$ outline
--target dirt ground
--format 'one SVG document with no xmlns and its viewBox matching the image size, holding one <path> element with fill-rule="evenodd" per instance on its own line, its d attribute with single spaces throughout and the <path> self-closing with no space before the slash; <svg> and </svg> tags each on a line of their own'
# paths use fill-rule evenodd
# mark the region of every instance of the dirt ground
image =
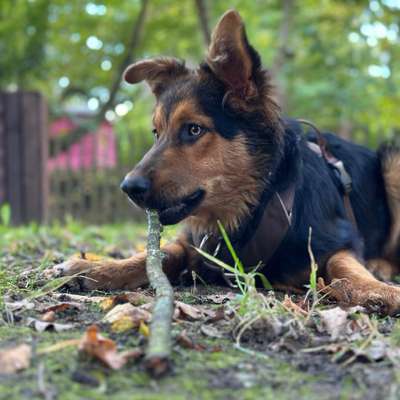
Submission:
<svg viewBox="0 0 400 400">
<path fill-rule="evenodd" d="M 177 310 L 173 326 L 174 351 L 171 374 L 159 380 L 149 378 L 139 357 L 132 358 L 114 370 L 100 358 L 82 350 L 85 334 L 94 323 L 102 335 L 110 340 L 118 354 L 134 348 L 138 355 L 146 346 L 148 321 L 151 311 L 152 291 L 144 290 L 133 293 L 69 293 L 58 285 L 62 282 L 44 283 L 39 272 L 76 252 L 90 252 L 100 256 L 126 256 L 143 248 L 146 237 L 144 226 L 129 226 L 84 227 L 71 221 L 67 226 L 12 228 L 0 227 L 1 242 L 0 255 L 0 359 L 0 399 L 259 399 L 400 399 L 400 324 L 396 318 L 381 318 L 359 309 L 342 310 L 325 299 L 315 300 L 299 295 L 284 299 L 284 294 L 260 290 L 245 297 L 238 291 L 226 288 L 197 285 L 176 288 Z M 26 344 L 29 354 L 28 360 L 18 353 L 21 344 Z M 17 367 L 4 354 L 18 357 Z M 8 361 L 13 371 L 4 371 Z M 165 232 L 166 239 L 173 234 L 173 230 Z M 116 310 L 122 310 L 120 315 L 115 316 Z"/>
</svg>

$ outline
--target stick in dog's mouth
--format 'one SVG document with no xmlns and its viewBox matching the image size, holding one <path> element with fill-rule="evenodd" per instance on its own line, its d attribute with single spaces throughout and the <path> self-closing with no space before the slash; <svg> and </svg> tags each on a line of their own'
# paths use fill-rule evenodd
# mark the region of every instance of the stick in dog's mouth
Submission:
<svg viewBox="0 0 400 400">
<path fill-rule="evenodd" d="M 183 198 L 178 202 L 172 205 L 169 205 L 159 210 L 159 214 L 160 222 L 164 225 L 170 225 L 175 224 L 187 217 L 201 202 L 205 195 L 205 189 L 197 189 L 196 191 L 189 195 Z"/>
</svg>

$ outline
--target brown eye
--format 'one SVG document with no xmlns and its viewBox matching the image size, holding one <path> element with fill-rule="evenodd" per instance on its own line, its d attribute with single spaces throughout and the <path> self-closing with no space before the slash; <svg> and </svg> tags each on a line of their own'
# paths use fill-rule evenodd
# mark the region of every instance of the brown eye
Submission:
<svg viewBox="0 0 400 400">
<path fill-rule="evenodd" d="M 203 128 L 200 126 L 196 124 L 190 124 L 189 127 L 189 134 L 192 136 L 198 136 L 202 134 L 203 132 Z"/>
<path fill-rule="evenodd" d="M 154 128 L 152 131 L 153 134 L 156 140 L 159 138 L 159 135 L 156 129 Z"/>
</svg>

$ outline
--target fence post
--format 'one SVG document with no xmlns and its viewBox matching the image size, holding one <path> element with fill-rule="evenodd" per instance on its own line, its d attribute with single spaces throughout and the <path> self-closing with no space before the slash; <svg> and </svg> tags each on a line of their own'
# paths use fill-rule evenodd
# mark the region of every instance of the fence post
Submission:
<svg viewBox="0 0 400 400">
<path fill-rule="evenodd" d="M 48 116 L 46 103 L 41 95 L 36 92 L 15 92 L 11 93 L 1 92 L 0 97 L 0 204 L 5 202 L 11 204 L 12 224 L 21 224 L 33 221 L 40 222 L 45 222 L 47 218 L 48 188 L 47 166 L 48 148 Z"/>
</svg>

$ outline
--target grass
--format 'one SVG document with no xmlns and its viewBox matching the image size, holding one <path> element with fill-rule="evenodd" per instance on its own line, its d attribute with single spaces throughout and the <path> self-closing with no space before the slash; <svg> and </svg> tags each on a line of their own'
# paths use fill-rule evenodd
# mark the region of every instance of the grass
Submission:
<svg viewBox="0 0 400 400">
<path fill-rule="evenodd" d="M 75 347 L 62 348 L 58 351 L 39 355 L 42 350 L 63 341 L 80 338 L 88 325 L 98 323 L 103 334 L 116 342 L 120 351 L 143 345 L 145 340 L 137 329 L 117 333 L 101 322 L 105 312 L 96 304 L 85 305 L 84 310 L 74 313 L 62 313 L 59 323 L 76 323 L 75 329 L 61 333 L 51 332 L 38 333 L 25 324 L 28 317 L 40 318 L 40 309 L 53 301 L 48 293 L 59 290 L 59 281 L 41 282 L 40 271 L 80 251 L 89 251 L 102 256 L 127 256 L 144 248 L 146 243 L 146 227 L 142 224 L 125 224 L 99 227 L 83 225 L 70 219 L 67 224 L 42 227 L 34 225 L 16 228 L 0 225 L 0 349 L 22 343 L 32 344 L 35 350 L 31 368 L 11 376 L 0 376 L 0 399 L 39 399 L 54 393 L 61 399 L 183 399 L 187 398 L 202 399 L 325 399 L 340 398 L 365 399 L 383 397 L 399 390 L 400 375 L 388 360 L 360 364 L 358 356 L 346 366 L 341 365 L 342 359 L 332 360 L 336 353 L 347 350 L 342 347 L 333 355 L 323 348 L 329 343 L 329 338 L 315 331 L 320 325 L 318 312 L 329 306 L 319 298 L 309 316 L 300 315 L 283 301 L 283 295 L 255 287 L 258 269 L 247 272 L 237 256 L 225 232 L 221 231 L 232 254 L 234 265 L 225 269 L 233 274 L 238 287 L 237 297 L 225 305 L 230 317 L 213 325 L 222 333 L 222 338 L 213 338 L 202 333 L 203 321 L 174 323 L 174 338 L 184 330 L 193 341 L 202 345 L 205 350 L 197 351 L 174 345 L 174 369 L 172 375 L 158 382 L 151 380 L 138 364 L 129 365 L 118 371 L 109 371 L 96 362 L 80 358 Z M 349 344 L 355 348 L 367 349 L 371 341 L 383 337 L 395 347 L 400 345 L 400 324 L 392 318 L 377 318 L 372 320 L 374 329 Z M 179 300 L 195 306 L 217 309 L 221 307 L 207 300 L 207 295 L 228 293 L 231 289 L 205 286 L 198 279 L 196 291 L 191 287 L 174 289 Z M 16 301 L 25 298 L 35 303 L 35 309 L 16 313 L 13 322 L 8 321 L 4 301 Z M 165 240 L 176 233 L 174 227 L 162 233 Z M 322 349 L 307 353 L 302 350 L 318 347 Z M 310 276 L 310 291 L 316 281 Z M 292 301 L 299 302 L 304 297 L 294 297 Z M 109 295 L 97 292 L 86 295 Z"/>
</svg>

